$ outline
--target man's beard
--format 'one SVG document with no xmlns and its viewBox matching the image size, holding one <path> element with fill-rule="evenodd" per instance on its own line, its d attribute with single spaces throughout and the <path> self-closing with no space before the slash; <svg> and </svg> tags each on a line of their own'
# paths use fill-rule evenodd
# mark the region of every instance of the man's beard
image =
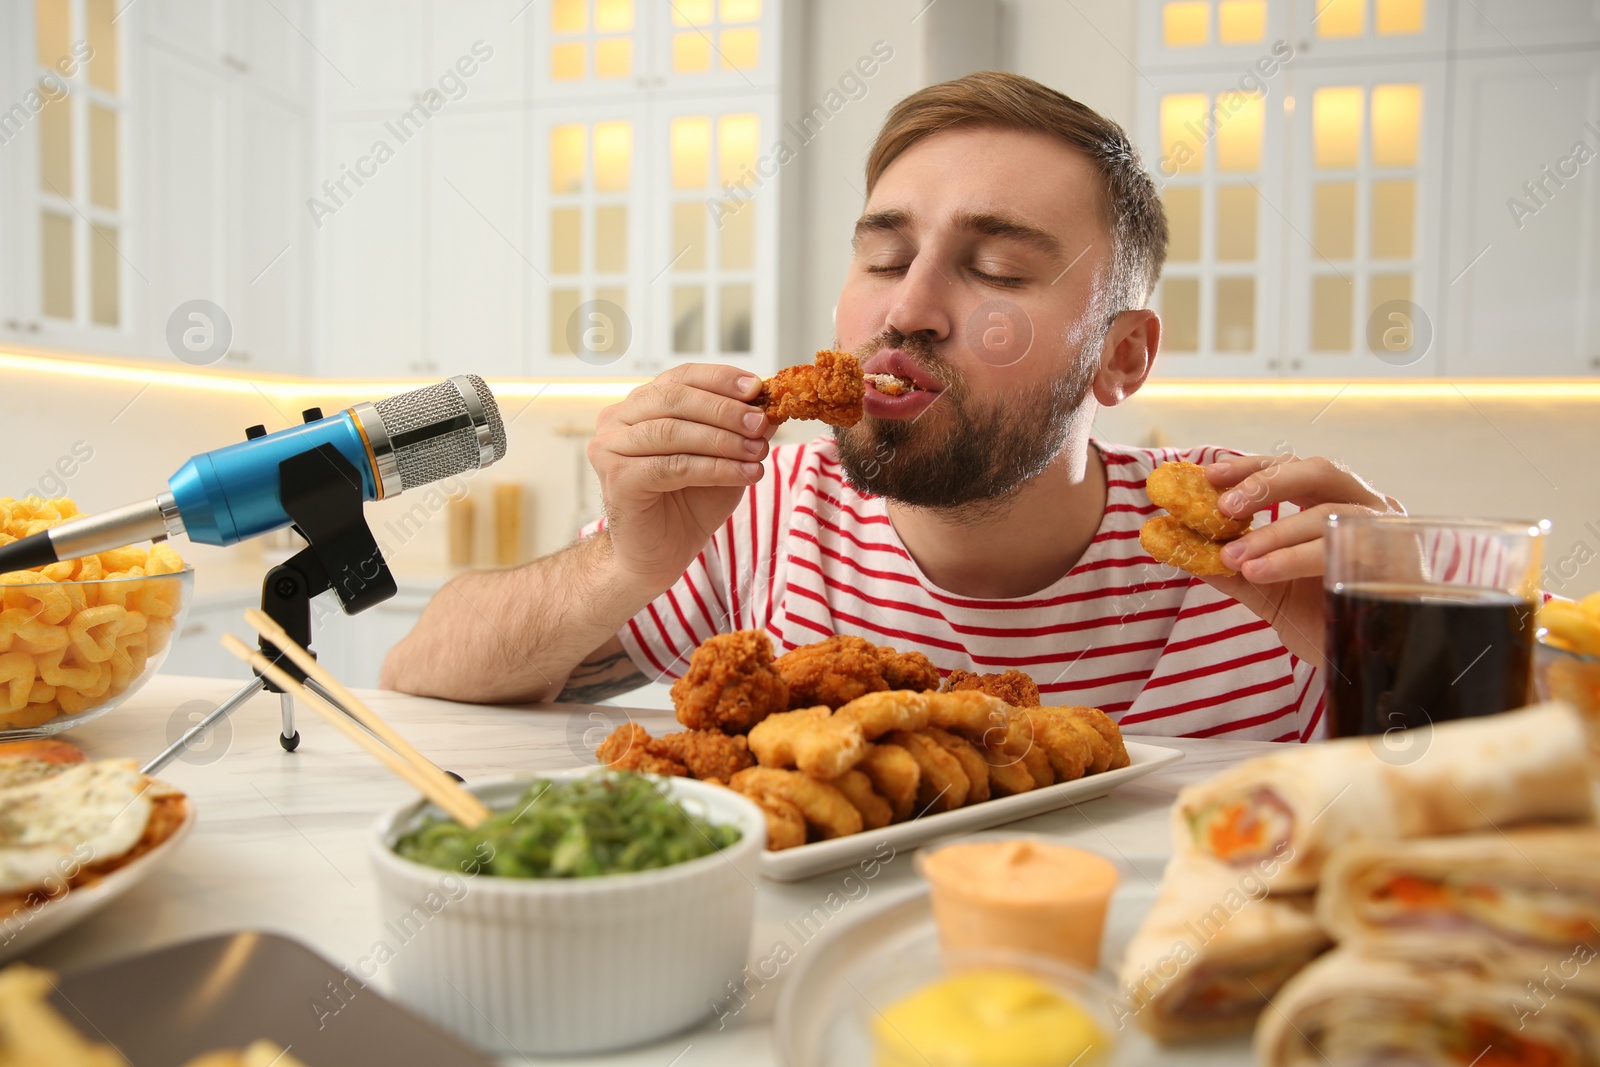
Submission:
<svg viewBox="0 0 1600 1067">
<path fill-rule="evenodd" d="M 846 478 L 855 489 L 913 507 L 970 512 L 975 519 L 990 510 L 980 504 L 1001 505 L 1004 499 L 1046 468 L 1060 452 L 1093 382 L 1098 344 L 1082 348 L 1069 371 L 1057 378 L 981 404 L 973 400 L 963 380 L 945 363 L 931 359 L 930 346 L 915 336 L 899 335 L 881 344 L 902 348 L 911 358 L 935 371 L 946 383 L 945 389 L 921 415 L 908 420 L 865 419 L 852 428 L 834 428 L 833 433 Z"/>
</svg>

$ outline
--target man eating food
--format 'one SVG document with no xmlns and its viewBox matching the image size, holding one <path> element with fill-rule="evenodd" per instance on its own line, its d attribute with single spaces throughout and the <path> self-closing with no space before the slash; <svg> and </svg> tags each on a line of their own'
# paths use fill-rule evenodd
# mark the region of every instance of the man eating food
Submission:
<svg viewBox="0 0 1600 1067">
<path fill-rule="evenodd" d="M 446 585 L 384 665 L 383 684 L 409 692 L 475 701 L 593 701 L 682 674 L 696 645 L 717 632 L 764 629 L 780 652 L 844 632 L 929 657 L 942 673 L 1023 671 L 1036 682 L 1044 704 L 1099 706 L 1127 732 L 1305 741 L 1318 734 L 1322 701 L 1322 530 L 1330 510 L 1400 512 L 1399 504 L 1329 459 L 1249 456 L 1214 447 L 1151 450 L 1092 439 L 1095 412 L 1133 396 L 1152 372 L 1162 324 L 1148 304 L 1165 257 L 1168 230 L 1157 191 L 1122 128 L 1066 96 L 1021 76 L 986 71 L 918 91 L 893 108 L 867 159 L 865 207 L 855 226 L 849 270 L 836 307 L 834 348 L 857 356 L 866 375 L 863 419 L 806 443 L 771 447 L 760 378 L 734 367 L 685 363 L 662 374 L 603 411 L 588 454 L 602 485 L 606 516 L 572 546 L 514 571 L 468 574 Z M 1145 477 L 1166 460 L 1202 465 L 1224 515 L 1255 526 L 1219 547 L 1222 573 L 1200 578 L 1153 559 L 1139 543 L 1140 525 L 1160 511 L 1145 492 Z"/>
</svg>

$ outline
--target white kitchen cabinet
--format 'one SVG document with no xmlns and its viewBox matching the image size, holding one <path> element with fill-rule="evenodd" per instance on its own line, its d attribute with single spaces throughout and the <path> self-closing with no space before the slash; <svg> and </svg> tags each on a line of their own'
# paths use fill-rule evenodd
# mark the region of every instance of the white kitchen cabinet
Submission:
<svg viewBox="0 0 1600 1067">
<path fill-rule="evenodd" d="M 167 340 L 167 322 L 174 309 L 191 300 L 206 300 L 217 304 L 232 317 L 228 259 L 228 155 L 232 112 L 227 75 L 157 45 L 147 49 L 144 87 L 147 136 L 144 224 L 161 238 L 151 243 L 148 265 L 151 315 L 148 349 L 150 359 L 176 362 Z"/>
<path fill-rule="evenodd" d="M 328 62 L 321 81 L 327 112 L 337 119 L 359 114 L 390 118 L 411 105 L 430 78 L 429 66 L 430 0 L 336 0 L 318 5 L 320 33 L 315 35 Z"/>
<path fill-rule="evenodd" d="M 334 377 L 411 376 L 429 373 L 425 364 L 425 265 L 423 220 L 429 131 L 425 128 L 402 143 L 378 118 L 346 118 L 329 122 L 323 158 L 325 178 L 332 180 L 347 172 L 368 174 L 359 187 L 347 180 L 348 195 L 317 190 L 319 201 L 333 211 L 319 214 L 311 238 L 322 282 L 321 311 L 323 322 L 317 360 L 317 372 Z M 393 153 L 382 163 L 377 158 L 386 152 Z"/>
<path fill-rule="evenodd" d="M 1471 0 L 1457 6 L 1456 47 L 1464 52 L 1500 52 L 1513 54 L 1518 47 L 1600 45 L 1600 5 L 1592 0 Z M 1543 66 L 1538 57 L 1529 54 L 1527 62 Z"/>
<path fill-rule="evenodd" d="M 232 96 L 233 125 L 242 134 L 232 140 L 231 203 L 249 206 L 228 218 L 229 301 L 234 329 L 233 353 L 241 367 L 302 374 L 308 370 L 309 324 L 305 306 L 306 267 L 309 251 L 309 217 L 302 202 L 305 185 L 307 136 L 304 116 L 269 93 L 248 87 Z"/>
<path fill-rule="evenodd" d="M 427 203 L 428 251 L 428 358 L 431 375 L 475 373 L 489 376 L 526 374 L 526 299 L 530 270 L 524 189 L 525 121 L 518 111 L 494 111 L 482 113 L 442 114 L 433 121 Z"/>
<path fill-rule="evenodd" d="M 1444 253 L 1447 316 L 1441 336 L 1446 373 L 1453 377 L 1550 375 L 1589 376 L 1600 370 L 1600 116 L 1600 62 L 1592 52 L 1466 59 L 1457 63 L 1450 171 L 1454 187 Z"/>
</svg>

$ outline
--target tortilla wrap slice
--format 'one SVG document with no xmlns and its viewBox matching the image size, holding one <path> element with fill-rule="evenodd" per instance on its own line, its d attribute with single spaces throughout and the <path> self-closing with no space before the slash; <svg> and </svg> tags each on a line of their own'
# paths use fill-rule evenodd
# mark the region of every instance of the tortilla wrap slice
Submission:
<svg viewBox="0 0 1600 1067">
<path fill-rule="evenodd" d="M 1532 822 L 1592 822 L 1595 808 L 1587 769 L 1584 726 L 1579 716 L 1564 704 L 1548 703 L 1509 713 L 1457 721 L 1381 737 L 1341 739 L 1255 759 L 1181 791 L 1172 814 L 1175 850 L 1247 868 L 1277 857 L 1280 861 L 1269 883 L 1274 891 L 1303 891 L 1316 887 L 1328 856 L 1336 847 L 1355 840 L 1402 840 L 1507 827 Z"/>
<path fill-rule="evenodd" d="M 1451 956 L 1477 958 L 1505 976 L 1542 982 L 1542 970 L 1568 956 L 1578 944 L 1590 943 L 1600 952 L 1600 827 L 1538 827 L 1399 843 L 1366 841 L 1343 845 L 1330 857 L 1317 900 L 1317 921 L 1342 944 L 1356 944 L 1369 954 L 1421 960 L 1446 949 Z M 1584 967 L 1564 981 L 1600 1000 L 1600 967 Z"/>
<path fill-rule="evenodd" d="M 1311 964 L 1285 986 L 1261 1016 L 1254 1038 L 1255 1063 L 1261 1067 L 1325 1067 L 1329 1064 L 1402 1063 L 1424 1067 L 1466 1067 L 1470 1064 L 1536 1064 L 1540 1067 L 1600 1067 L 1600 1008 L 1582 996 L 1545 993 L 1542 997 L 1495 976 L 1489 969 L 1458 966 L 1433 968 L 1412 962 L 1375 958 L 1342 946 Z"/>
<path fill-rule="evenodd" d="M 1157 899 L 1128 946 L 1119 973 L 1119 999 L 1111 1005 L 1119 1025 L 1130 1017 L 1157 1040 L 1171 1042 L 1248 1032 L 1267 1000 L 1281 985 L 1331 944 L 1314 920 L 1311 896 L 1267 896 L 1264 883 L 1255 873 L 1193 858 L 1178 858 L 1168 864 Z"/>
</svg>

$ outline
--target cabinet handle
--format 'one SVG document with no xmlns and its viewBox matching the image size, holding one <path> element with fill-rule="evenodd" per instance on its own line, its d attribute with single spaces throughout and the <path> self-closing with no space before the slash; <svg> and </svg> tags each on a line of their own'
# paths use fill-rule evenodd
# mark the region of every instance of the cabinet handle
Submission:
<svg viewBox="0 0 1600 1067">
<path fill-rule="evenodd" d="M 184 638 L 193 637 L 204 633 L 206 629 L 205 623 L 193 623 L 184 627 L 180 632 L 179 637 Z"/>
<path fill-rule="evenodd" d="M 228 54 L 224 54 L 222 58 L 223 63 L 242 74 L 248 73 L 250 69 L 249 63 L 241 58 Z"/>
<path fill-rule="evenodd" d="M 1275 370 L 1279 369 L 1280 361 L 1276 359 L 1269 359 L 1266 364 L 1267 368 L 1270 370 Z"/>
<path fill-rule="evenodd" d="M 20 320 L 13 318 L 5 320 L 5 326 L 8 330 L 17 331 L 21 330 L 22 324 Z"/>
<path fill-rule="evenodd" d="M 41 331 L 41 325 L 36 321 L 28 322 L 27 331 L 31 333 L 37 333 Z"/>
</svg>

